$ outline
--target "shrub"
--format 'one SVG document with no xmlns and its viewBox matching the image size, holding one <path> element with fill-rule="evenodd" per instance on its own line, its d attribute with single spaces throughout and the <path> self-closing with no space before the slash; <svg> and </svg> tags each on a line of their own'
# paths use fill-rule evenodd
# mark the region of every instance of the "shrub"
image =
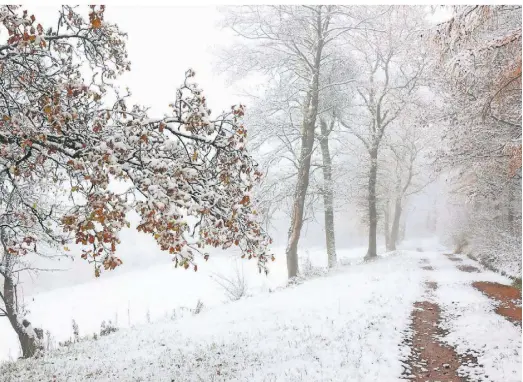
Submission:
<svg viewBox="0 0 523 382">
<path fill-rule="evenodd" d="M 195 309 L 193 310 L 193 314 L 196 315 L 200 313 L 203 309 L 204 305 L 201 300 L 198 300 Z"/>
<path fill-rule="evenodd" d="M 214 274 L 213 280 L 223 289 L 227 297 L 231 301 L 236 301 L 244 297 L 247 293 L 248 287 L 245 278 L 242 265 L 239 265 L 239 261 L 235 261 L 233 268 L 233 272 L 231 276 L 227 276 L 220 274 Z"/>
<path fill-rule="evenodd" d="M 118 329 L 110 320 L 106 323 L 105 321 L 102 321 L 100 329 L 100 336 L 106 336 L 110 334 L 111 333 L 118 331 Z"/>
</svg>

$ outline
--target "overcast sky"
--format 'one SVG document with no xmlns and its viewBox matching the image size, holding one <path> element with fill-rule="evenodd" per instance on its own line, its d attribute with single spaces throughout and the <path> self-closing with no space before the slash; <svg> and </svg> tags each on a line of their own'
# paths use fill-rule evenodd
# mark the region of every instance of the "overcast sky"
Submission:
<svg viewBox="0 0 523 382">
<path fill-rule="evenodd" d="M 129 85 L 137 102 L 150 106 L 153 113 L 162 113 L 168 109 L 168 104 L 174 100 L 175 90 L 183 80 L 185 71 L 190 67 L 196 71 L 196 81 L 207 95 L 209 106 L 216 111 L 227 108 L 239 101 L 225 85 L 224 81 L 212 67 L 212 51 L 228 35 L 217 27 L 219 12 L 213 7 L 107 7 L 106 19 L 116 23 L 129 34 L 128 43 L 129 56 L 132 64 L 131 71 L 122 77 L 122 82 Z"/>
<path fill-rule="evenodd" d="M 108 6 L 105 13 L 106 20 L 119 25 L 120 29 L 128 34 L 127 46 L 131 65 L 131 72 L 124 74 L 119 81 L 124 89 L 127 85 L 133 93 L 133 101 L 150 107 L 153 114 L 162 114 L 169 111 L 168 105 L 174 100 L 176 88 L 183 82 L 185 71 L 190 68 L 196 71 L 196 81 L 206 93 L 209 105 L 216 112 L 223 109 L 229 109 L 231 105 L 240 102 L 240 97 L 234 95 L 233 90 L 225 84 L 224 76 L 219 75 L 213 68 L 213 51 L 231 36 L 230 32 L 221 30 L 218 25 L 220 15 L 216 7 L 210 7 Z M 58 6 L 45 6 L 43 7 L 28 7 L 29 13 L 34 13 L 37 19 L 45 26 L 50 25 L 55 26 Z M 80 6 L 86 17 L 89 11 L 88 6 Z"/>
</svg>

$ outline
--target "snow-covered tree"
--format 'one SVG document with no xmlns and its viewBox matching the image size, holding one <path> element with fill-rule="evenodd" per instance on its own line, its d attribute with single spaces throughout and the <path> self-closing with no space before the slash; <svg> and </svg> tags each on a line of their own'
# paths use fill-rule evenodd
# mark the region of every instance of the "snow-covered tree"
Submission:
<svg viewBox="0 0 523 382">
<path fill-rule="evenodd" d="M 404 209 L 409 197 L 420 192 L 436 178 L 429 157 L 433 144 L 434 136 L 431 132 L 434 126 L 427 122 L 428 106 L 424 108 L 420 104 L 418 113 L 413 112 L 402 116 L 398 121 L 401 126 L 396 129 L 386 139 L 384 148 L 385 154 L 381 161 L 383 169 L 379 181 L 379 197 L 383 211 L 384 227 L 387 250 L 395 250 L 400 237 L 400 225 Z"/>
<path fill-rule="evenodd" d="M 196 256 L 209 257 L 204 248 L 239 246 L 245 256 L 257 258 L 261 270 L 266 270 L 268 237 L 264 233 L 252 207 L 252 188 L 261 175 L 246 149 L 247 130 L 242 123 L 243 107 L 239 106 L 216 116 L 211 114 L 202 91 L 192 80 L 194 72 L 188 71 L 168 114 L 160 118 L 152 118 L 143 107 L 127 105 L 126 96 L 119 93 L 113 85 L 118 75 L 130 69 L 125 46 L 125 36 L 116 25 L 104 21 L 104 7 L 91 6 L 87 18 L 71 6 L 61 6 L 55 27 L 44 27 L 31 15 L 17 6 L 1 6 L 0 10 L 1 34 L 6 39 L 0 45 L 0 237 L 0 274 L 3 280 L 0 313 L 8 318 L 19 337 L 24 357 L 34 355 L 38 342 L 34 330 L 18 308 L 16 297 L 16 275 L 25 269 L 24 256 L 67 251 L 67 244 L 72 241 L 83 246 L 81 257 L 94 264 L 95 274 L 99 276 L 102 268 L 113 269 L 123 263 L 115 254 L 121 229 L 129 224 L 125 215 L 133 209 L 141 216 L 137 230 L 152 235 L 162 250 L 171 254 L 176 265 L 197 270 Z"/>
<path fill-rule="evenodd" d="M 289 278 L 298 274 L 297 250 L 304 218 L 307 193 L 311 177 L 311 166 L 317 136 L 321 135 L 324 143 L 327 138 L 326 134 L 316 134 L 316 128 L 320 125 L 318 117 L 325 111 L 321 109 L 323 96 L 328 90 L 351 82 L 353 78 L 343 78 L 330 81 L 326 80 L 324 70 L 336 60 L 336 41 L 344 34 L 365 24 L 356 14 L 357 8 L 319 5 L 321 6 L 256 6 L 227 9 L 225 24 L 245 40 L 243 44 L 236 45 L 233 49 L 227 51 L 225 61 L 229 67 L 240 69 L 243 73 L 256 70 L 284 82 L 294 93 L 290 99 L 290 106 L 282 110 L 285 114 L 291 109 L 294 117 L 292 125 L 288 123 L 285 132 L 286 139 L 292 135 L 291 141 L 284 143 L 294 156 L 297 163 L 295 180 L 296 184 L 292 203 L 291 224 L 286 252 Z M 335 254 L 330 252 L 330 264 L 334 264 Z M 293 144 L 295 138 L 298 142 L 297 150 Z"/>
<path fill-rule="evenodd" d="M 478 5 L 453 7 L 453 14 L 451 19 L 437 26 L 430 37 L 438 49 L 439 58 L 436 67 L 441 74 L 439 82 L 448 118 L 444 142 L 439 158 L 440 167 L 448 171 L 453 184 L 449 191 L 456 201 L 467 202 L 466 211 L 452 225 L 453 229 L 461 231 L 471 245 L 469 249 L 477 255 L 492 258 L 497 248 L 510 237 L 514 237 L 511 256 L 520 258 L 521 252 L 521 50 L 521 6 L 513 5 L 504 6 Z M 488 237 L 490 244 L 482 243 Z M 463 237 L 455 243 L 465 241 Z"/>
<path fill-rule="evenodd" d="M 423 27 L 423 14 L 419 8 L 389 7 L 379 11 L 380 16 L 373 20 L 373 28 L 347 37 L 347 42 L 356 60 L 361 66 L 361 72 L 356 85 L 355 103 L 352 109 L 341 115 L 340 124 L 363 144 L 368 154 L 369 162 L 367 193 L 369 228 L 369 244 L 366 259 L 376 258 L 376 239 L 378 215 L 377 208 L 377 195 L 378 157 L 382 140 L 386 132 L 417 98 L 423 71 L 426 65 L 426 55 L 423 49 L 418 49 L 420 32 Z M 368 13 L 376 10 L 368 8 Z"/>
</svg>

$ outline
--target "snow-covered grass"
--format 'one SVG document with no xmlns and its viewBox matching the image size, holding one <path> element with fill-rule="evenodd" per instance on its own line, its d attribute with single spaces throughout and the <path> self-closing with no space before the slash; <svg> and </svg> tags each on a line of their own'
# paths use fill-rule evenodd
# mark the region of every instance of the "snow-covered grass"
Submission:
<svg viewBox="0 0 523 382">
<path fill-rule="evenodd" d="M 277 260 L 271 266 L 269 275 L 259 274 L 255 260 L 239 260 L 239 254 L 232 251 L 222 252 L 216 251 L 207 262 L 202 261 L 197 272 L 190 270 L 176 269 L 170 264 L 157 265 L 141 270 L 135 270 L 120 274 L 103 274 L 100 278 L 72 286 L 50 290 L 25 297 L 30 319 L 34 326 L 50 332 L 56 347 L 58 342 L 68 340 L 73 336 L 72 322 L 73 318 L 78 325 L 81 337 L 99 332 L 102 321 L 110 321 L 120 328 L 124 328 L 172 316 L 174 311 L 178 316 L 194 308 L 200 300 L 206 309 L 225 303 L 228 299 L 224 291 L 212 278 L 217 274 L 227 276 L 233 274 L 236 264 L 242 268 L 247 285 L 247 295 L 254 295 L 271 291 L 286 284 L 287 278 L 284 252 L 284 248 L 274 248 Z M 6 318 L 0 320 L 0 361 L 17 359 L 20 354 L 18 340 Z M 310 260 L 311 264 L 316 267 L 327 267 L 326 257 L 322 248 L 310 248 L 302 251 L 302 256 Z M 341 249 L 337 252 L 341 262 L 346 264 L 360 262 L 365 253 L 365 248 Z"/>
<path fill-rule="evenodd" d="M 249 297 L 231 303 L 212 279 L 212 274 L 234 272 L 233 257 L 215 256 L 195 274 L 161 266 L 36 295 L 31 311 L 58 340 L 72 337 L 71 319 L 76 319 L 82 335 L 99 332 L 100 321 L 114 318 L 114 312 L 118 313 L 118 332 L 94 340 L 86 340 L 46 353 L 44 357 L 4 364 L 0 372 L 0 381 L 55 380 L 60 381 L 392 381 L 400 378 L 409 350 L 403 342 L 410 329 L 413 302 L 429 299 L 440 305 L 443 319 L 442 326 L 448 333 L 441 340 L 450 344 L 460 353 L 472 351 L 481 367 L 461 366 L 460 371 L 474 379 L 511 382 L 521 380 L 521 330 L 495 313 L 493 302 L 470 285 L 474 281 L 490 281 L 510 284 L 509 278 L 486 270 L 480 273 L 468 273 L 458 270 L 456 264 L 443 255 L 444 249 L 433 239 L 403 242 L 398 251 L 383 254 L 375 261 L 363 263 L 364 248 L 337 251 L 341 266 L 329 272 L 323 271 L 301 283 L 287 285 L 282 249 L 276 251 L 281 260 L 274 263 L 269 276 L 259 275 L 254 262 L 243 262 Z M 326 255 L 320 248 L 300 251 L 311 267 L 326 267 Z M 426 293 L 425 281 L 436 281 L 439 287 L 432 293 Z M 205 306 L 199 314 L 190 313 L 200 299 Z M 433 267 L 433 271 L 421 269 L 422 258 Z M 462 255 L 463 264 L 480 266 Z M 146 324 L 147 311 L 151 317 L 152 324 Z"/>
<path fill-rule="evenodd" d="M 230 380 L 253 381 L 369 380 L 376 381 L 391 380 L 400 376 L 402 369 L 400 360 L 405 350 L 400 347 L 404 330 L 408 327 L 412 303 L 418 299 L 423 290 L 423 273 L 418 271 L 418 253 L 407 254 L 400 251 L 373 262 L 338 268 L 327 276 L 311 279 L 304 283 L 234 302 L 206 308 L 201 314 L 123 330 L 95 341 L 87 341 L 50 353 L 42 359 L 19 361 L 11 374 L 15 380 L 34 380 L 56 376 L 57 380 L 136 381 L 195 381 Z"/>
</svg>

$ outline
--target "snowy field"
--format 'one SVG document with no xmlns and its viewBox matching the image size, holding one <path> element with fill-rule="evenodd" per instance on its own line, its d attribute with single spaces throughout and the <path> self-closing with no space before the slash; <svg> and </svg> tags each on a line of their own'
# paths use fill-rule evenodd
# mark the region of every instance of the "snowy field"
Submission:
<svg viewBox="0 0 523 382">
<path fill-rule="evenodd" d="M 17 363 L 9 378 L 0 376 L 1 381 L 49 380 L 54 375 L 57 381 L 319 381 L 394 381 L 400 379 L 409 349 L 401 343 L 409 327 L 413 303 L 427 297 L 424 285 L 426 281 L 437 281 L 440 287 L 432 298 L 444 308 L 448 335 L 441 339 L 463 350 L 475 350 L 482 367 L 468 371 L 474 380 L 521 381 L 521 330 L 494 313 L 492 302 L 467 284 L 474 280 L 508 283 L 508 279 L 492 272 L 472 273 L 461 272 L 439 251 L 416 251 L 424 244 L 416 243 L 396 252 L 384 254 L 372 263 L 361 263 L 364 252 L 357 249 L 340 253 L 345 264 L 326 275 L 311 278 L 300 284 L 282 288 L 286 276 L 280 263 L 268 277 L 258 278 L 254 269 L 247 268 L 252 297 L 229 303 L 209 276 L 211 271 L 230 268 L 229 260 L 218 257 L 196 274 L 173 271 L 169 269 L 155 268 L 101 282 L 95 286 L 89 284 L 36 296 L 33 309 L 56 336 L 71 337 L 70 321 L 72 317 L 77 321 L 82 335 L 99 330 L 99 320 L 110 318 L 110 311 L 118 313 L 118 332 L 94 341 L 84 341 L 67 348 L 62 348 L 38 360 L 25 360 Z M 172 309 L 182 306 L 193 308 L 203 295 L 204 310 L 198 315 L 188 314 L 171 317 Z M 430 272 L 420 269 L 420 258 L 426 258 L 436 270 Z M 127 328 L 127 301 L 131 304 L 131 328 Z M 146 324 L 144 310 L 150 309 L 152 324 Z M 102 293 L 107 294 L 102 307 L 95 298 Z M 318 260 L 322 251 L 310 251 L 312 259 Z"/>
<path fill-rule="evenodd" d="M 102 321 L 110 321 L 121 329 L 172 316 L 176 313 L 180 315 L 195 307 L 200 299 L 206 309 L 229 301 L 223 290 L 215 281 L 217 275 L 233 276 L 237 268 L 243 272 L 248 289 L 247 294 L 252 295 L 268 292 L 286 284 L 287 277 L 283 247 L 275 249 L 278 260 L 271 264 L 269 275 L 259 274 L 255 260 L 240 260 L 238 254 L 233 251 L 220 252 L 210 257 L 208 262 L 201 261 L 198 272 L 174 268 L 171 264 L 156 265 L 142 270 L 135 270 L 121 274 L 104 274 L 99 279 L 68 287 L 55 289 L 25 297 L 30 319 L 37 326 L 50 331 L 55 346 L 73 336 L 72 322 L 73 318 L 78 325 L 81 337 L 99 332 Z M 2 319 L 0 323 L 0 361 L 17 359 L 19 352 L 19 345 L 17 337 L 6 319 Z M 365 253 L 365 248 L 357 248 L 349 250 L 339 250 L 338 257 L 342 263 L 353 263 L 361 260 Z M 313 248 L 303 252 L 314 267 L 326 267 L 326 260 L 322 250 Z"/>
<path fill-rule="evenodd" d="M 399 375 L 402 370 L 400 362 L 401 349 L 397 345 L 401 342 L 402 330 L 407 326 L 412 304 L 422 292 L 422 274 L 414 271 L 418 263 L 407 257 L 398 255 L 369 264 L 363 264 L 341 269 L 328 277 L 320 277 L 286 289 L 207 309 L 197 316 L 189 316 L 177 321 L 166 320 L 153 325 L 136 327 L 96 341 L 81 343 L 73 349 L 62 349 L 41 363 L 35 360 L 41 367 L 40 371 L 44 376 L 57 375 L 59 381 L 67 375 L 79 380 L 111 381 L 117 378 L 124 381 L 211 380 L 279 380 L 294 381 L 329 380 L 382 380 L 391 375 Z M 32 370 L 26 377 L 35 375 Z"/>
</svg>

